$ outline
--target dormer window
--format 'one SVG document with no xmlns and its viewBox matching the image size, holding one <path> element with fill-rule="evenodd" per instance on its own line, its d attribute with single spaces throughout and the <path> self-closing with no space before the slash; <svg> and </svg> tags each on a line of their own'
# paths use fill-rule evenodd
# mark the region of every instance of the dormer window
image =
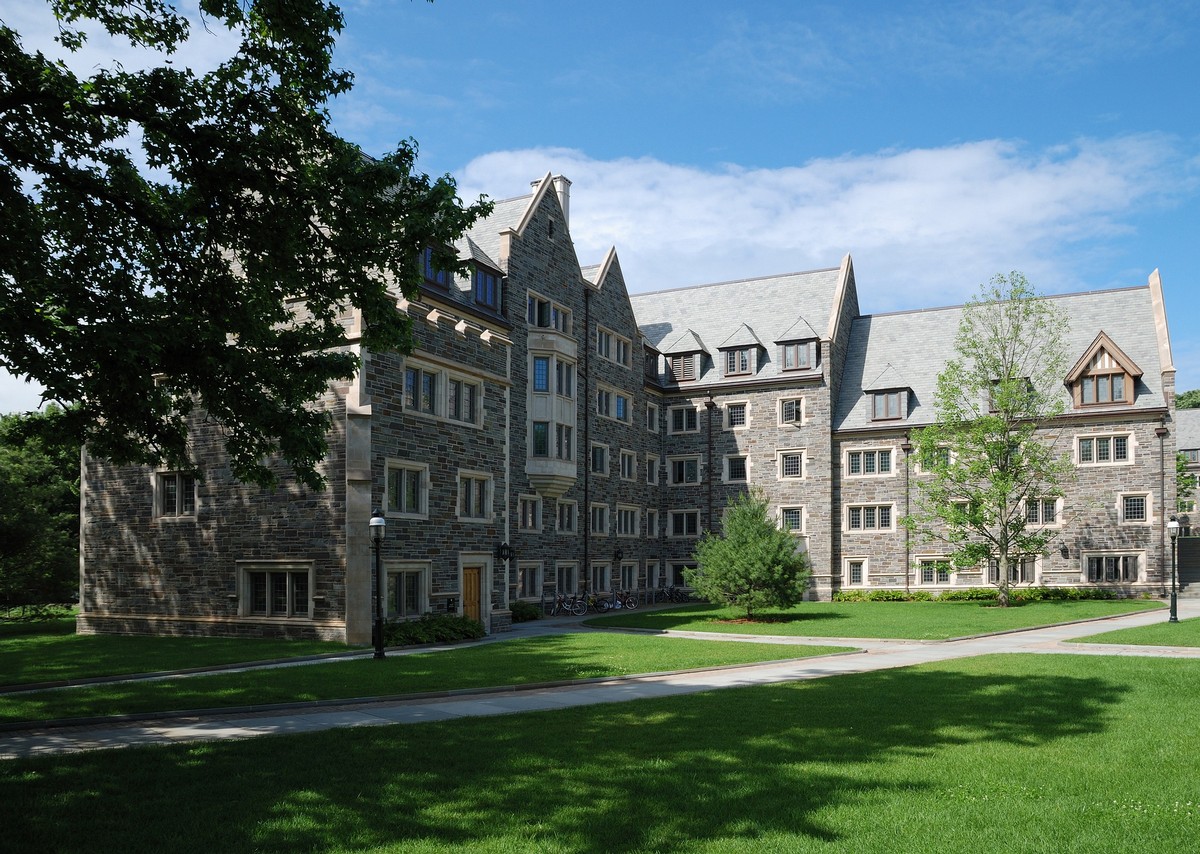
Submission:
<svg viewBox="0 0 1200 854">
<path fill-rule="evenodd" d="M 1068 374 L 1065 382 L 1071 387 L 1075 408 L 1133 404 L 1136 382 L 1142 375 L 1142 370 L 1102 331 Z"/>
<path fill-rule="evenodd" d="M 501 278 L 499 274 L 484 267 L 476 267 L 473 275 L 474 297 L 477 304 L 486 306 L 497 312 L 500 310 Z"/>
<path fill-rule="evenodd" d="M 907 407 L 908 397 L 907 390 L 890 390 L 871 393 L 871 421 L 900 420 L 907 416 Z"/>
<path fill-rule="evenodd" d="M 1079 385 L 1079 401 L 1081 406 L 1115 403 L 1129 403 L 1127 389 L 1130 384 L 1127 375 L 1123 373 L 1101 374 L 1081 377 Z"/>
<path fill-rule="evenodd" d="M 816 367 L 816 342 L 812 341 L 805 342 L 792 342 L 781 345 L 783 370 L 787 371 L 810 370 Z"/>
<path fill-rule="evenodd" d="M 658 375 L 658 352 L 649 347 L 643 347 L 644 365 L 644 375 L 648 378 L 657 379 Z"/>
<path fill-rule="evenodd" d="M 449 287 L 453 281 L 454 275 L 452 271 L 438 269 L 435 265 L 433 258 L 433 249 L 428 247 L 421 252 L 420 263 L 424 278 L 427 283 L 434 284 L 444 288 Z"/>
<path fill-rule="evenodd" d="M 670 367 L 672 378 L 675 382 L 695 381 L 697 377 L 697 372 L 698 353 L 693 353 L 670 356 Z"/>
<path fill-rule="evenodd" d="M 755 367 L 754 355 L 751 348 L 724 350 L 724 376 L 751 375 Z"/>
</svg>

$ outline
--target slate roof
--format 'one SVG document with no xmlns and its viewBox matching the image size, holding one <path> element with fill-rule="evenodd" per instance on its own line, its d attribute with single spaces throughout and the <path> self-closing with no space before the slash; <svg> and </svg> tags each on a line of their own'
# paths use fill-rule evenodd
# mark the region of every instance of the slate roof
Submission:
<svg viewBox="0 0 1200 854">
<path fill-rule="evenodd" d="M 963 306 L 862 316 L 853 320 L 839 399 L 834 411 L 833 430 L 850 430 L 884 426 L 870 422 L 869 400 L 864 392 L 889 388 L 910 388 L 909 413 L 902 425 L 890 422 L 885 426 L 911 426 L 931 423 L 934 416 L 934 391 L 938 374 L 954 353 L 955 340 Z M 1166 407 L 1161 386 L 1161 366 L 1150 287 L 1142 287 L 1052 296 L 1047 297 L 1066 313 L 1070 326 L 1065 343 L 1068 363 L 1075 361 L 1103 330 L 1144 373 L 1137 387 L 1133 410 Z M 1089 415 L 1107 410 L 1089 406 Z M 1111 411 L 1129 411 L 1129 406 L 1116 406 Z M 1064 384 L 1063 395 L 1069 406 L 1069 392 Z"/>
<path fill-rule="evenodd" d="M 1181 409 L 1176 412 L 1175 417 L 1176 445 L 1178 451 L 1189 450 L 1200 450 L 1200 409 Z"/>
<path fill-rule="evenodd" d="M 711 353 L 728 341 L 753 340 L 747 333 L 764 343 L 755 380 L 780 376 L 782 367 L 774 342 L 810 338 L 821 338 L 828 325 L 839 281 L 840 267 L 630 295 L 630 300 L 639 328 L 649 344 L 664 353 L 700 349 L 688 343 L 695 340 Z M 687 383 L 687 387 L 704 387 L 721 381 L 720 371 L 709 368 L 696 382 Z"/>
</svg>

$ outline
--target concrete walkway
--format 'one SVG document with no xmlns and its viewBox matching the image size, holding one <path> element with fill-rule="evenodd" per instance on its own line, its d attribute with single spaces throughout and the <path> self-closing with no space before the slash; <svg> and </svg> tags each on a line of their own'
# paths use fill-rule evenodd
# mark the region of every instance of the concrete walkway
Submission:
<svg viewBox="0 0 1200 854">
<path fill-rule="evenodd" d="M 1188 648 L 1070 644 L 1069 640 L 1111 630 L 1164 622 L 1168 615 L 1163 609 L 1079 623 L 942 642 L 840 638 L 804 638 L 672 632 L 666 634 L 732 642 L 744 641 L 856 647 L 857 652 L 810 659 L 683 672 L 585 681 L 549 687 L 499 688 L 446 693 L 434 697 L 314 704 L 283 710 L 233 710 L 229 712 L 125 721 L 113 719 L 82 726 L 43 726 L 0 734 L 0 759 L 68 753 L 109 748 L 311 732 L 338 727 L 414 723 L 572 707 L 866 672 L 995 653 L 1057 653 L 1200 658 L 1200 649 Z M 581 621 L 567 619 L 518 624 L 513 631 L 488 642 L 582 630 Z M 1179 618 L 1200 617 L 1200 601 L 1180 601 Z"/>
</svg>

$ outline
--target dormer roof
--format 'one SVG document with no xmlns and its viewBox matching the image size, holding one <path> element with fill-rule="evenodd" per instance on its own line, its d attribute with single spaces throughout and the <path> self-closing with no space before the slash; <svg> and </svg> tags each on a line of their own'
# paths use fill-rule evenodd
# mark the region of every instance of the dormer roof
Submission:
<svg viewBox="0 0 1200 854">
<path fill-rule="evenodd" d="M 762 346 L 762 342 L 750 327 L 743 322 L 734 332 L 719 345 L 718 349 L 737 349 L 755 346 Z"/>
<path fill-rule="evenodd" d="M 1098 367 L 1103 367 L 1105 354 L 1123 371 L 1136 379 L 1143 376 L 1142 370 L 1125 352 L 1121 350 L 1102 329 L 1068 373 L 1066 379 L 1067 383 L 1075 383 L 1083 376 Z"/>
</svg>

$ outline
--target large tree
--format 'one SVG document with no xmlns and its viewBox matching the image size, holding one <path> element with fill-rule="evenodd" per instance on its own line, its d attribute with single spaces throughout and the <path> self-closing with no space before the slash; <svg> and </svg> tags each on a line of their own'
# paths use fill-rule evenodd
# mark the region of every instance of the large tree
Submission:
<svg viewBox="0 0 1200 854">
<path fill-rule="evenodd" d="M 743 608 L 747 619 L 752 619 L 755 611 L 770 607 L 789 608 L 801 601 L 810 576 L 808 556 L 797 548 L 798 541 L 792 534 L 779 528 L 768 516 L 768 500 L 759 490 L 732 498 L 723 519 L 721 535 L 708 531 L 694 550 L 698 568 L 685 570 L 685 580 L 702 597 L 716 604 Z"/>
<path fill-rule="evenodd" d="M 20 35 L 0 22 L 0 367 L 34 380 L 65 407 L 54 421 L 59 432 L 118 462 L 163 464 L 191 471 L 187 422 L 200 411 L 222 431 L 237 478 L 270 484 L 263 457 L 279 453 L 303 482 L 318 488 L 329 414 L 311 405 L 333 379 L 354 376 L 360 357 L 346 347 L 342 317 L 349 306 L 362 310 L 364 346 L 372 350 L 411 349 L 408 317 L 395 309 L 395 288 L 411 296 L 419 285 L 418 252 L 434 246 L 441 269 L 463 269 L 447 246 L 490 207 L 483 201 L 464 207 L 449 176 L 433 179 L 415 170 L 416 146 L 411 140 L 375 160 L 332 131 L 326 103 L 351 87 L 351 74 L 332 67 L 331 50 L 344 21 L 338 7 L 320 0 L 199 0 L 205 29 L 229 32 L 238 47 L 212 71 L 198 74 L 168 58 L 185 42 L 193 25 L 166 0 L 52 0 L 64 47 L 78 49 L 86 38 L 80 21 L 92 18 L 114 36 L 160 53 L 156 67 L 129 71 L 117 63 L 80 77 L 65 64 L 24 49 Z"/>
<path fill-rule="evenodd" d="M 1056 448 L 1052 421 L 1065 411 L 1064 378 L 1068 367 L 1065 348 L 1066 318 L 1050 301 L 1040 298 L 1021 273 L 995 276 L 962 311 L 953 357 L 938 376 L 934 400 L 935 422 L 915 434 L 913 459 L 924 475 L 918 478 L 913 512 L 904 522 L 924 541 L 940 541 L 954 566 L 963 569 L 991 568 L 1002 606 L 1009 603 L 1010 569 L 1020 560 L 1042 554 L 1057 531 L 1044 509 L 1062 495 L 1062 485 L 1072 470 L 1068 456 Z"/>
</svg>

